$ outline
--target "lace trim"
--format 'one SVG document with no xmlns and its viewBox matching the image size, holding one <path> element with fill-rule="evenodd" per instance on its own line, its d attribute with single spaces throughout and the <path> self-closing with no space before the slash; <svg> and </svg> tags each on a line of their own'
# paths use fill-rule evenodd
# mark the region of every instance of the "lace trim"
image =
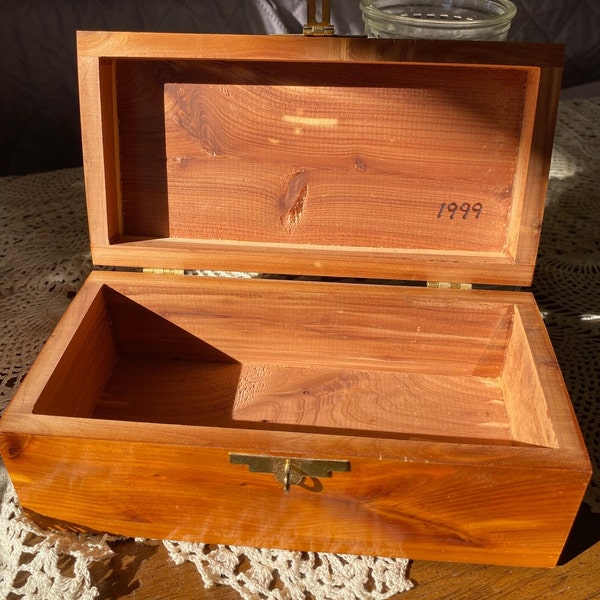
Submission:
<svg viewBox="0 0 600 600">
<path fill-rule="evenodd" d="M 244 600 L 306 600 L 313 597 L 322 600 L 348 600 L 352 598 L 368 600 L 384 600 L 412 588 L 413 584 L 406 577 L 409 559 L 392 559 L 347 555 L 320 554 L 219 545 L 215 546 L 178 542 L 165 541 L 164 544 L 176 565 L 188 560 L 195 565 L 206 587 L 210 588 L 216 584 L 225 584 L 237 591 Z"/>
</svg>

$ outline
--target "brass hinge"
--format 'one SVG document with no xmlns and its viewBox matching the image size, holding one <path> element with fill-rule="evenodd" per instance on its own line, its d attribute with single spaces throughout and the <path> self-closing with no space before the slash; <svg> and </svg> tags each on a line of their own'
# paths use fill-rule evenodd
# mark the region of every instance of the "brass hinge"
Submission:
<svg viewBox="0 0 600 600">
<path fill-rule="evenodd" d="M 437 281 L 427 281 L 427 287 L 430 288 L 451 289 L 454 290 L 472 290 L 472 283 L 445 282 Z"/>
<path fill-rule="evenodd" d="M 320 0 L 321 11 L 321 16 L 319 21 L 317 21 L 317 6 L 319 0 L 307 0 L 307 22 L 303 28 L 303 34 L 306 36 L 334 36 L 334 27 L 330 22 L 330 0 Z"/>
<path fill-rule="evenodd" d="M 166 268 L 143 268 L 143 273 L 159 274 L 174 275 L 184 275 L 184 269 Z"/>
</svg>

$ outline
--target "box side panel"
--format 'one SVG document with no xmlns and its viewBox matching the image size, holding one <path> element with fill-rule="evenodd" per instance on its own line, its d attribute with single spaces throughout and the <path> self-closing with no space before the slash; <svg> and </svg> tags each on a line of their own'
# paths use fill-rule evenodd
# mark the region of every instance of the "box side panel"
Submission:
<svg viewBox="0 0 600 600">
<path fill-rule="evenodd" d="M 38 410 L 49 411 L 57 410 L 70 415 L 88 415 L 93 411 L 95 399 L 113 365 L 115 358 L 102 289 L 104 283 L 92 273 L 86 280 L 51 334 L 0 420 L 0 431 L 6 431 L 7 423 L 14 417 L 18 418 L 24 416 L 26 420 L 35 412 L 36 402 Z"/>
<path fill-rule="evenodd" d="M 115 273 L 103 275 L 111 289 L 138 305 L 140 310 L 148 310 L 240 362 L 266 362 L 291 365 L 338 366 L 487 377 L 500 377 L 512 315 L 510 299 L 490 293 L 463 293 L 414 287 L 388 286 L 362 286 L 300 281 L 157 276 L 145 274 L 141 277 Z"/>
<path fill-rule="evenodd" d="M 104 296 L 101 290 L 92 301 L 72 337 L 68 342 L 61 357 L 49 377 L 37 399 L 33 412 L 52 415 L 91 416 L 98 398 L 117 360 L 111 329 Z"/>
<path fill-rule="evenodd" d="M 124 535 L 242 545 L 345 553 L 399 556 L 426 559 L 538 566 L 552 566 L 557 560 L 587 483 L 587 474 L 557 469 L 493 468 L 464 463 L 440 465 L 398 461 L 350 458 L 351 472 L 334 474 L 329 478 L 308 478 L 285 494 L 281 484 L 269 473 L 249 473 L 245 465 L 231 465 L 227 450 L 57 438 L 3 436 L 3 451 L 22 504 L 35 512 L 95 529 Z"/>
<path fill-rule="evenodd" d="M 524 300 L 515 311 L 513 329 L 502 376 L 503 386 L 506 391 L 506 402 L 509 414 L 514 417 L 512 427 L 518 437 L 521 431 L 527 430 L 546 445 L 560 449 L 564 457 L 572 461 L 573 468 L 591 471 L 588 455 L 571 401 L 549 336 L 537 305 L 532 296 L 523 294 Z"/>
<path fill-rule="evenodd" d="M 562 80 L 562 57 L 555 57 L 556 64 L 539 69 L 539 92 L 536 99 L 532 137 L 529 152 L 528 168 L 523 174 L 526 178 L 522 206 L 521 225 L 515 247 L 515 255 L 526 264 L 535 265 L 539 243 L 544 211 L 556 124 L 556 119 Z M 525 285 L 531 285 L 533 270 L 530 279 Z M 514 227 L 513 234 L 518 231 Z"/>
<path fill-rule="evenodd" d="M 558 447 L 559 445 L 548 410 L 544 389 L 538 377 L 536 361 L 542 360 L 538 355 L 534 356 L 525 332 L 521 312 L 517 310 L 514 317 L 510 341 L 507 346 L 507 353 L 501 379 L 505 400 L 513 434 L 516 439 L 549 447 Z M 564 397 L 563 402 L 569 403 L 568 397 Z"/>
<path fill-rule="evenodd" d="M 90 56 L 78 56 L 78 69 L 82 144 L 90 240 L 91 248 L 110 244 L 110 240 L 117 238 L 122 229 L 122 215 L 120 182 L 121 178 L 120 169 L 118 130 L 115 100 L 115 64 L 113 60 Z"/>
</svg>

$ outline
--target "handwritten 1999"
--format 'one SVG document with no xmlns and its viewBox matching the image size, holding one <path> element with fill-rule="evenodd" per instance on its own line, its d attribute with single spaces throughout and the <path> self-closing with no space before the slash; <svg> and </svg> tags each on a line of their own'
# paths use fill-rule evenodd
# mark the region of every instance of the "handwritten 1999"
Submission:
<svg viewBox="0 0 600 600">
<path fill-rule="evenodd" d="M 455 202 L 449 203 L 441 203 L 437 216 L 438 219 L 445 218 L 453 219 L 462 217 L 462 219 L 472 218 L 479 219 L 483 210 L 483 205 L 479 202 L 472 204 L 466 202 L 459 205 L 459 204 Z"/>
</svg>

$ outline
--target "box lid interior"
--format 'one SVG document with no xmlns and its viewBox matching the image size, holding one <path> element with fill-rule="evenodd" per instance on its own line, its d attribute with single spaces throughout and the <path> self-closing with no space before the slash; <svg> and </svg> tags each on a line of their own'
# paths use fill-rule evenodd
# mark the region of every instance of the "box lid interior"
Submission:
<svg viewBox="0 0 600 600">
<path fill-rule="evenodd" d="M 78 36 L 83 151 L 93 262 L 118 266 L 224 270 L 519 285 L 531 283 L 539 238 L 561 76 L 562 50 L 557 46 L 499 43 L 426 42 L 285 36 L 231 36 L 85 32 Z"/>
</svg>

